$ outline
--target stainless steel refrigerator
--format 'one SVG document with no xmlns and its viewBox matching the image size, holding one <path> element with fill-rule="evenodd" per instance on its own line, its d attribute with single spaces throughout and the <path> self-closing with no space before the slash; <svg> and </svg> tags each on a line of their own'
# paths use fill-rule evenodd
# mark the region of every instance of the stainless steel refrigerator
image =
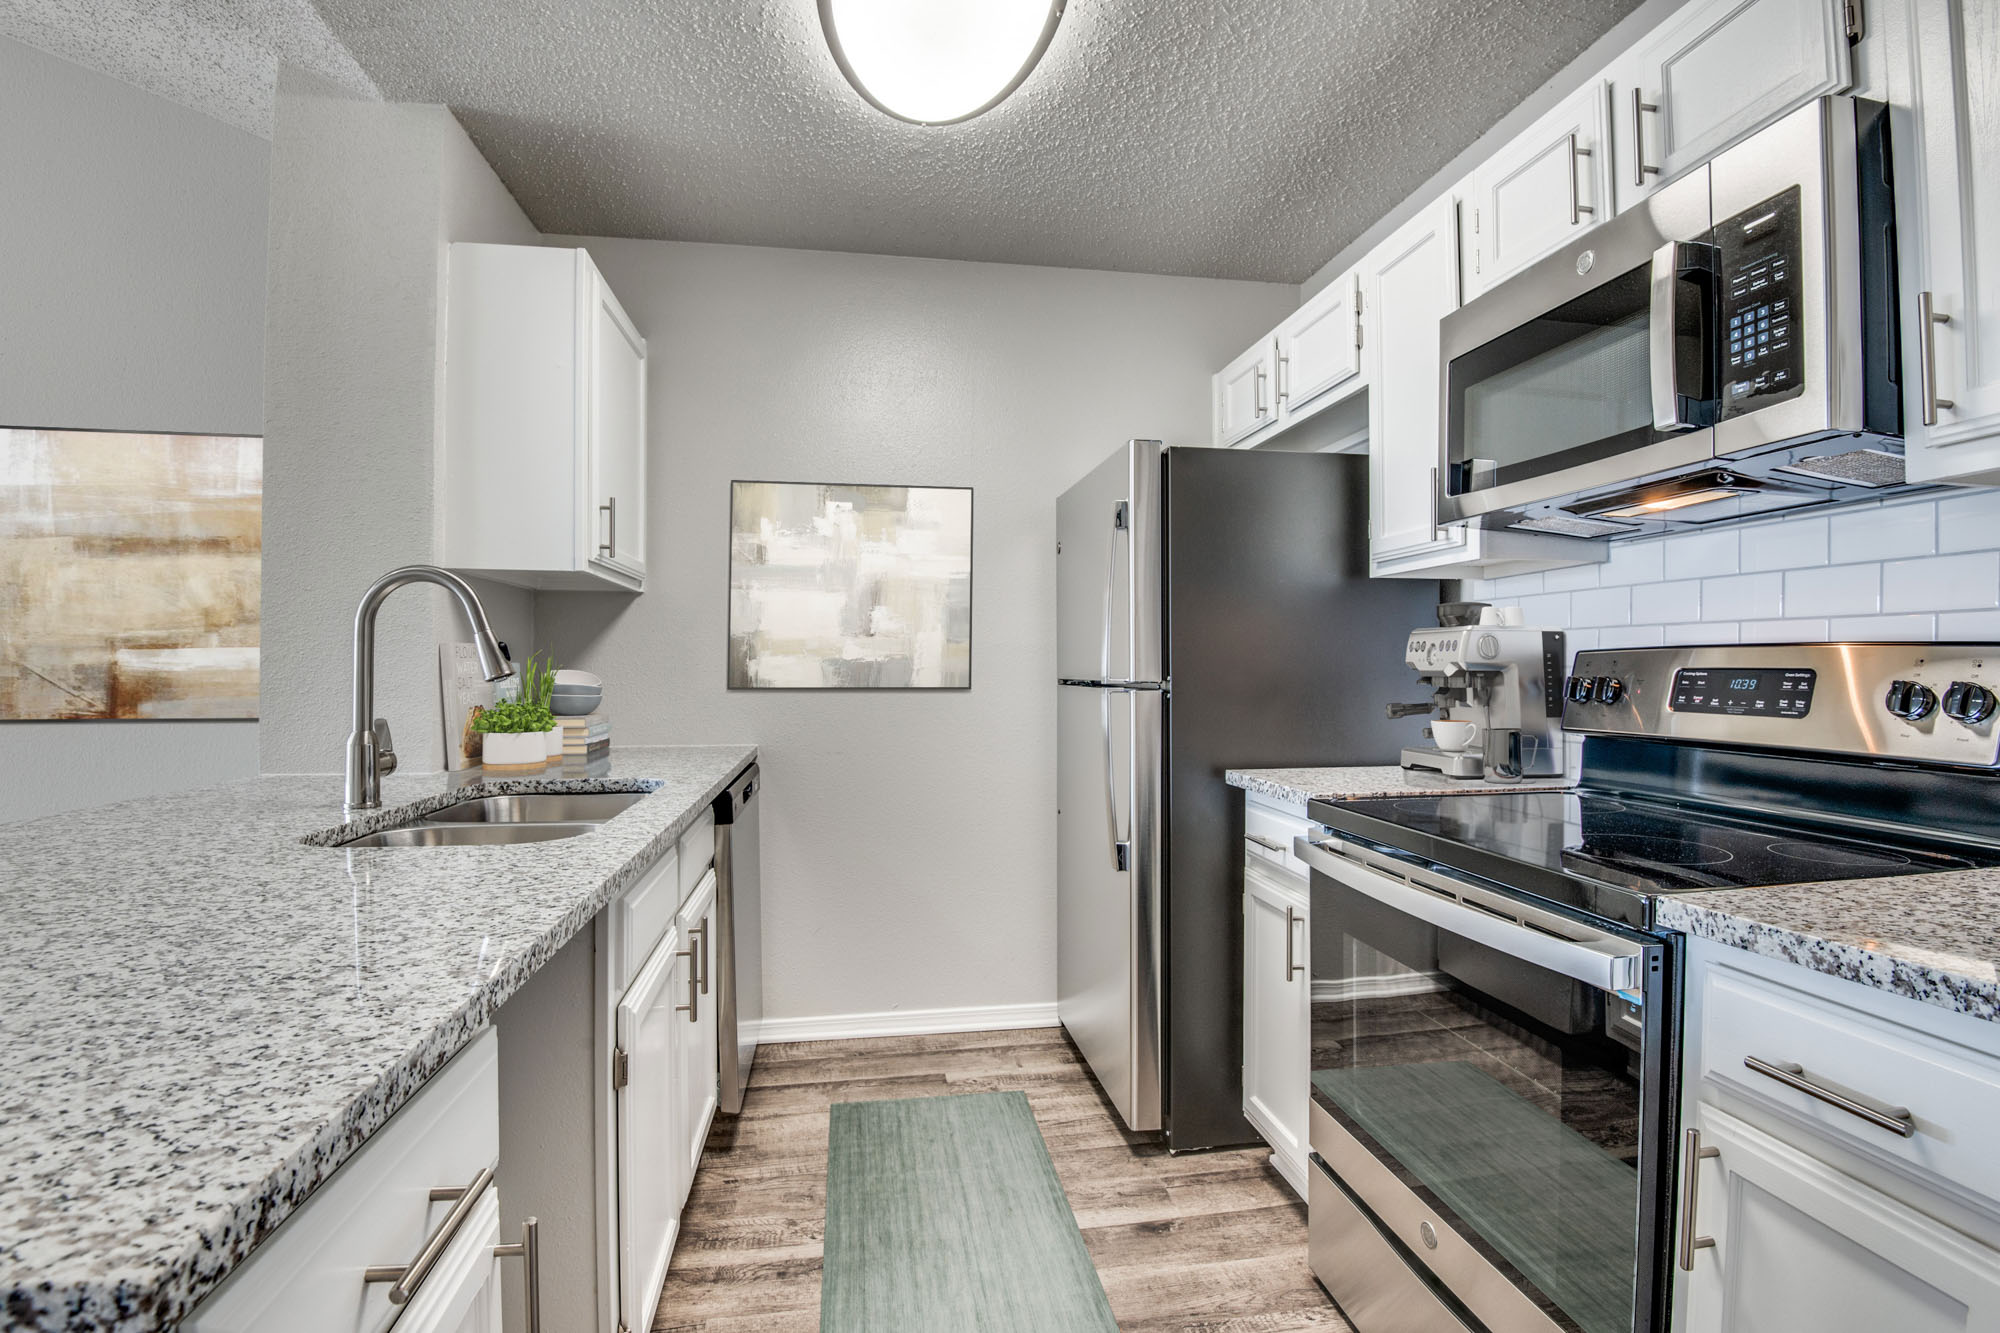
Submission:
<svg viewBox="0 0 2000 1333">
<path fill-rule="evenodd" d="M 1389 721 L 1384 706 L 1417 686 L 1402 660 L 1408 630 L 1434 623 L 1437 582 L 1367 578 L 1367 460 L 1353 456 L 1184 448 L 1132 440 L 1058 500 L 1058 969 L 1060 1018 L 1124 1120 L 1134 1130 L 1163 1130 L 1173 1151 L 1246 1143 L 1256 1136 L 1241 1111 L 1242 820 L 1240 798 L 1223 783 L 1227 768 L 1394 763 L 1414 724 Z"/>
</svg>

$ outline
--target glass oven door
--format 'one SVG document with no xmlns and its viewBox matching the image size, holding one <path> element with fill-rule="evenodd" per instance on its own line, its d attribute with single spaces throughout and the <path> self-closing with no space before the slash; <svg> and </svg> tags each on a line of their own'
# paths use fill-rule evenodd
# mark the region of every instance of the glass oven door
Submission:
<svg viewBox="0 0 2000 1333">
<path fill-rule="evenodd" d="M 1299 849 L 1313 870 L 1312 1147 L 1323 1166 L 1399 1248 L 1411 1274 L 1491 1329 L 1605 1333 L 1662 1330 L 1664 1181 L 1669 1180 L 1672 1021 L 1666 944 L 1654 937 L 1578 920 L 1365 845 L 1325 835 Z"/>
</svg>

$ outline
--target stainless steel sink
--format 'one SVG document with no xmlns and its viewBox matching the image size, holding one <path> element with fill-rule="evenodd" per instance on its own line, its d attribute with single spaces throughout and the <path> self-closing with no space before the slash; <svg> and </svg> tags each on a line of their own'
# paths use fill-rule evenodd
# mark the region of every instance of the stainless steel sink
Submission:
<svg viewBox="0 0 2000 1333">
<path fill-rule="evenodd" d="M 432 812 L 423 817 L 426 823 L 603 823 L 645 798 L 645 792 L 613 792 L 609 793 L 551 793 L 493 796 L 463 801 Z"/>
<path fill-rule="evenodd" d="M 572 822 L 549 823 L 421 823 L 382 830 L 339 844 L 343 848 L 417 847 L 495 845 L 530 843 L 575 837 L 592 831 L 598 823 Z"/>
<path fill-rule="evenodd" d="M 645 798 L 645 792 L 573 793 L 558 792 L 472 798 L 443 807 L 396 826 L 336 844 L 345 848 L 472 846 L 523 844 L 576 837 L 589 832 Z"/>
</svg>

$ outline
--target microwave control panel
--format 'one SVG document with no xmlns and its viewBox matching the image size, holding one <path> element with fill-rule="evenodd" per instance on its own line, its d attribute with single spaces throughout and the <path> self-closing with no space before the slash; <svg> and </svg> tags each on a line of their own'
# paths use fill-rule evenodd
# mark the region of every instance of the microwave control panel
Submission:
<svg viewBox="0 0 2000 1333">
<path fill-rule="evenodd" d="M 1799 297 L 1802 256 L 1800 189 L 1796 185 L 1717 224 L 1714 233 L 1720 264 L 1720 306 L 1718 322 L 1721 358 L 1720 414 L 1724 418 L 1765 407 L 1803 392 L 1803 356 L 1799 331 Z"/>
</svg>

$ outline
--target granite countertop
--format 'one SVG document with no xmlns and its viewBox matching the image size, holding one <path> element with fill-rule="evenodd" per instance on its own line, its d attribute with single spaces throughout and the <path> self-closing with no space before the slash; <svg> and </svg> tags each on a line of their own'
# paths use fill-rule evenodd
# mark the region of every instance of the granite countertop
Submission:
<svg viewBox="0 0 2000 1333">
<path fill-rule="evenodd" d="M 1229 785 L 1282 800 L 1301 802 L 1350 800 L 1411 795 L 1457 794 L 1493 791 L 1534 791 L 1561 790 L 1572 784 L 1565 778 L 1529 779 L 1513 782 L 1453 779 L 1433 772 L 1409 771 L 1395 765 L 1227 770 L 1226 781 Z"/>
<path fill-rule="evenodd" d="M 491 1018 L 496 1009 L 680 835 L 757 752 L 750 746 L 626 748 L 569 775 L 450 784 L 440 775 L 387 777 L 382 810 L 343 835 L 382 826 L 466 795 L 553 790 L 647 790 L 653 794 L 595 831 L 574 839 L 511 846 L 348 850 L 301 841 L 341 823 L 339 776 L 270 777 L 0 827 L 0 909 L 10 945 L 0 960 L 0 1281 L 6 1329 L 156 1331 L 173 1325 Z"/>
<path fill-rule="evenodd" d="M 2000 869 L 1977 869 L 1885 878 L 1705 892 L 1665 897 L 1659 903 L 1658 920 L 1662 926 L 1990 1021 L 2000 1022 Z"/>
</svg>

